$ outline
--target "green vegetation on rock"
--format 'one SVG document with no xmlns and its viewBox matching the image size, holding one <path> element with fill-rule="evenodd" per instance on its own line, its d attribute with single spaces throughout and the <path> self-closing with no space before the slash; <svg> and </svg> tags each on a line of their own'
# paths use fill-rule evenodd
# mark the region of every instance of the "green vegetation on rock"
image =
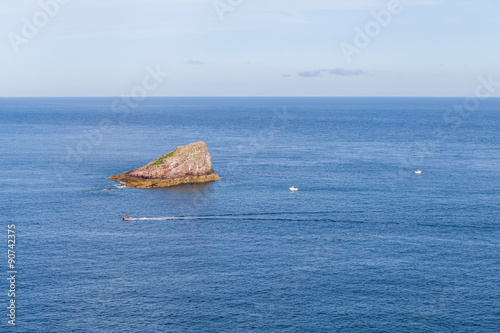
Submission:
<svg viewBox="0 0 500 333">
<path fill-rule="evenodd" d="M 174 151 L 173 151 L 169 153 L 160 157 L 152 164 L 151 165 L 151 166 L 162 165 L 164 164 L 164 161 L 162 161 L 166 158 L 172 157 L 174 153 Z"/>
</svg>

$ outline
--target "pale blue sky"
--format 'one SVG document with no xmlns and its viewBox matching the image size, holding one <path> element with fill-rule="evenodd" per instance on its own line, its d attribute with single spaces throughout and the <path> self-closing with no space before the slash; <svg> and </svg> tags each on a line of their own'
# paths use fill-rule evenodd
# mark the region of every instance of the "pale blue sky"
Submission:
<svg viewBox="0 0 500 333">
<path fill-rule="evenodd" d="M 146 68 L 159 66 L 170 74 L 159 87 L 149 92 L 150 96 L 471 96 L 478 82 L 478 76 L 492 76 L 500 82 L 500 0 L 401 0 L 403 11 L 391 16 L 391 22 L 348 62 L 339 47 L 342 42 L 354 45 L 355 27 L 363 29 L 373 19 L 371 12 L 386 9 L 390 0 L 244 0 L 225 14 L 222 21 L 210 0 L 69 0 L 32 36 L 23 35 L 24 17 L 32 23 L 34 14 L 43 23 L 44 15 L 38 1 L 3 1 L 0 5 L 0 96 L 117 96 L 130 93 L 133 87 L 140 84 L 147 73 Z M 216 0 L 226 4 L 231 0 Z M 500 96 L 500 87 L 494 95 Z M 45 3 L 57 0 L 40 0 Z"/>
</svg>

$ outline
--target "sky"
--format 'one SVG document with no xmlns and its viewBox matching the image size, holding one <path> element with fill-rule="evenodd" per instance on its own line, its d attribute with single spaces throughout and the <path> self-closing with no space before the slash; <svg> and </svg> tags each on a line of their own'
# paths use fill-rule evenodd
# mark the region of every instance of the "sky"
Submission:
<svg viewBox="0 0 500 333">
<path fill-rule="evenodd" d="M 128 95 L 163 96 L 472 96 L 481 76 L 500 83 L 500 0 L 205 0 L 11 0 L 0 2 L 0 97 L 47 96 L 119 96 Z M 500 84 L 493 95 L 500 98 Z"/>
</svg>

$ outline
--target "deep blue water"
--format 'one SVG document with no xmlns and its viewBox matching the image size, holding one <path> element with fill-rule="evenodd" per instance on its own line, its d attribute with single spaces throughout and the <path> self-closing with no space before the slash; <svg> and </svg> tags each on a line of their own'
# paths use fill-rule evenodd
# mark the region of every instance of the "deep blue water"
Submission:
<svg viewBox="0 0 500 333">
<path fill-rule="evenodd" d="M 447 114 L 446 110 L 462 99 L 412 98 L 149 98 L 131 109 L 111 110 L 114 98 L 0 99 L 0 195 L 4 250 L 7 244 L 7 225 L 15 222 L 17 233 L 17 332 L 497 332 L 500 323 L 500 98 L 481 101 L 480 108 L 467 115 Z M 103 189 L 117 185 L 108 176 L 139 167 L 181 145 L 202 140 L 207 142 L 215 171 L 222 177 L 218 182 L 161 189 Z M 121 222 L 122 214 L 137 217 L 198 217 L 194 219 Z M 2 284 L 1 331 L 11 330 L 6 317 L 8 283 Z M 6 277 L 7 255 L 0 259 Z M 300 189 L 295 194 L 287 190 L 292 184 Z M 99 131 L 99 123 L 112 126 Z"/>
</svg>

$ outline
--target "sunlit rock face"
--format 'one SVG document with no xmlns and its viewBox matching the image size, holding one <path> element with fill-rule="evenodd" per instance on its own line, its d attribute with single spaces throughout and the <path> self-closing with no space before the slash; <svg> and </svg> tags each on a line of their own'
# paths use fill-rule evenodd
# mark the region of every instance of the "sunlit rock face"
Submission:
<svg viewBox="0 0 500 333">
<path fill-rule="evenodd" d="M 155 160 L 140 168 L 117 175 L 109 178 L 125 183 L 128 187 L 139 187 L 143 188 L 152 187 L 164 187 L 171 186 L 183 183 L 197 183 L 217 180 L 220 178 L 214 172 L 212 167 L 211 158 L 206 144 L 200 141 L 183 146 L 179 146 L 173 151 Z"/>
</svg>

